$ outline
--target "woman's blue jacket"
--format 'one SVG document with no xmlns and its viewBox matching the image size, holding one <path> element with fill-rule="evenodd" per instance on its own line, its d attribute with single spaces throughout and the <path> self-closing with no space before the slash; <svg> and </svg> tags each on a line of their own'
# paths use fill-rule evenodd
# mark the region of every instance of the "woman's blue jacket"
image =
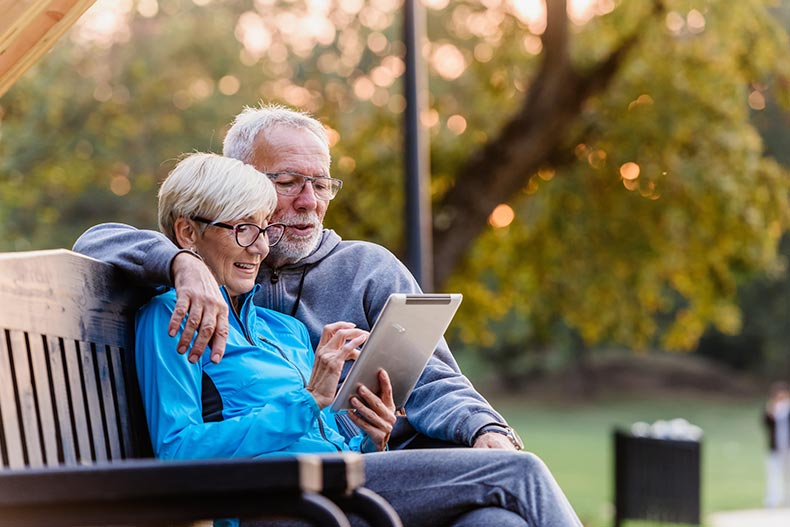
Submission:
<svg viewBox="0 0 790 527">
<path fill-rule="evenodd" d="M 311 373 L 314 357 L 306 327 L 295 318 L 255 306 L 252 301 L 257 288 L 239 298 L 239 314 L 231 307 L 226 291 L 221 288 L 230 309 L 228 338 L 224 357 L 219 364 L 212 363 L 206 352 L 196 364 L 188 363 L 187 354 L 177 354 L 176 347 L 179 336 L 170 337 L 167 330 L 177 297 L 172 289 L 152 299 L 138 311 L 136 319 L 136 367 L 154 453 L 158 458 L 173 459 L 256 457 L 286 453 L 331 452 L 358 449 L 363 436 L 352 439 L 350 446 L 337 430 L 334 417 L 327 408 L 321 411 L 306 387 Z"/>
</svg>

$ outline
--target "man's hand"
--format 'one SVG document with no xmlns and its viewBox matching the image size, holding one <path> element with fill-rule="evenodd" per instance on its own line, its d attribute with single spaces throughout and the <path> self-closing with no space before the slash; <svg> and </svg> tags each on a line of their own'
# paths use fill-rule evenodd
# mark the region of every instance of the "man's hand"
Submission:
<svg viewBox="0 0 790 527">
<path fill-rule="evenodd" d="M 351 397 L 351 403 L 356 409 L 348 414 L 352 421 L 361 429 L 366 432 L 379 452 L 386 450 L 389 439 L 396 420 L 395 407 L 390 379 L 386 371 L 382 369 L 378 373 L 381 394 L 377 395 L 363 385 L 360 385 L 355 396 Z"/>
<path fill-rule="evenodd" d="M 189 362 L 196 363 L 209 344 L 211 348 L 211 362 L 218 363 L 222 359 L 229 331 L 228 320 L 228 308 L 213 274 L 199 258 L 185 253 L 179 253 L 174 259 L 172 265 L 173 278 L 177 296 L 177 300 L 174 311 L 169 323 L 168 332 L 171 337 L 176 335 L 184 319 L 188 315 L 184 329 L 177 345 L 177 351 L 182 354 L 186 352 L 196 332 L 197 336 L 188 356 Z"/>
<path fill-rule="evenodd" d="M 503 449 L 515 451 L 517 450 L 515 446 L 505 435 L 494 432 L 487 432 L 482 434 L 477 438 L 472 446 L 475 448 L 484 448 Z"/>
</svg>

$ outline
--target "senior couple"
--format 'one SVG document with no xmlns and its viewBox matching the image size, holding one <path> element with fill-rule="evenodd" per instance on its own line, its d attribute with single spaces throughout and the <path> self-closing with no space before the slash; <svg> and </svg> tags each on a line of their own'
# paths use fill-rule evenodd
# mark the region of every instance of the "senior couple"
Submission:
<svg viewBox="0 0 790 527">
<path fill-rule="evenodd" d="M 365 453 L 366 486 L 388 499 L 407 526 L 577 526 L 581 524 L 549 471 L 536 456 L 522 451 L 519 437 L 463 376 L 443 340 L 405 406 L 405 416 L 396 416 L 387 372 L 380 371 L 380 393 L 360 387 L 353 402 L 356 411 L 341 415 L 328 412 L 345 362 L 355 356 L 390 294 L 420 292 L 412 276 L 389 251 L 372 243 L 341 240 L 336 233 L 321 226 L 329 201 L 336 196 L 343 183 L 329 176 L 330 156 L 326 131 L 318 121 L 302 113 L 275 106 L 264 106 L 239 113 L 224 141 L 224 156 L 197 153 L 184 158 L 164 181 L 159 194 L 160 234 L 111 223 L 89 229 L 76 243 L 74 249 L 117 265 L 146 287 L 171 289 L 154 297 L 138 312 L 136 362 L 155 455 L 164 458 L 256 457 L 277 454 L 355 450 Z M 438 451 L 413 447 L 456 446 Z"/>
</svg>

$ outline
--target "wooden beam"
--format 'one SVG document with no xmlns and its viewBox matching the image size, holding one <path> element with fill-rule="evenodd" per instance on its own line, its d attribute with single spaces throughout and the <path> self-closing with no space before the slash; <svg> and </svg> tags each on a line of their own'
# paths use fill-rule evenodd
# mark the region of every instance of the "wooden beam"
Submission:
<svg viewBox="0 0 790 527">
<path fill-rule="evenodd" d="M 55 43 L 96 0 L 0 0 L 0 12 L 5 13 L 0 23 L 0 97 L 4 94 L 13 84 L 18 79 L 44 55 Z"/>
</svg>

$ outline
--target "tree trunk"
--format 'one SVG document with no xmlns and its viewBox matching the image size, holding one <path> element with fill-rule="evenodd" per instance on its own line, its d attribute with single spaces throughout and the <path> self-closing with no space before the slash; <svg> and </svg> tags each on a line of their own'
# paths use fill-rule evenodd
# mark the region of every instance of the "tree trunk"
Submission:
<svg viewBox="0 0 790 527">
<path fill-rule="evenodd" d="M 646 23 L 665 11 L 661 0 L 655 0 L 653 13 L 603 61 L 584 75 L 575 70 L 569 56 L 569 39 L 566 0 L 547 0 L 547 25 L 543 38 L 543 60 L 522 107 L 506 124 L 499 135 L 470 157 L 457 173 L 454 185 L 436 206 L 433 231 L 435 284 L 441 286 L 460 263 L 473 241 L 484 229 L 491 211 L 498 205 L 511 199 L 541 167 L 555 164 L 568 145 L 568 135 L 584 104 L 590 97 L 602 91 L 614 77 L 628 52 L 637 43 Z"/>
</svg>

